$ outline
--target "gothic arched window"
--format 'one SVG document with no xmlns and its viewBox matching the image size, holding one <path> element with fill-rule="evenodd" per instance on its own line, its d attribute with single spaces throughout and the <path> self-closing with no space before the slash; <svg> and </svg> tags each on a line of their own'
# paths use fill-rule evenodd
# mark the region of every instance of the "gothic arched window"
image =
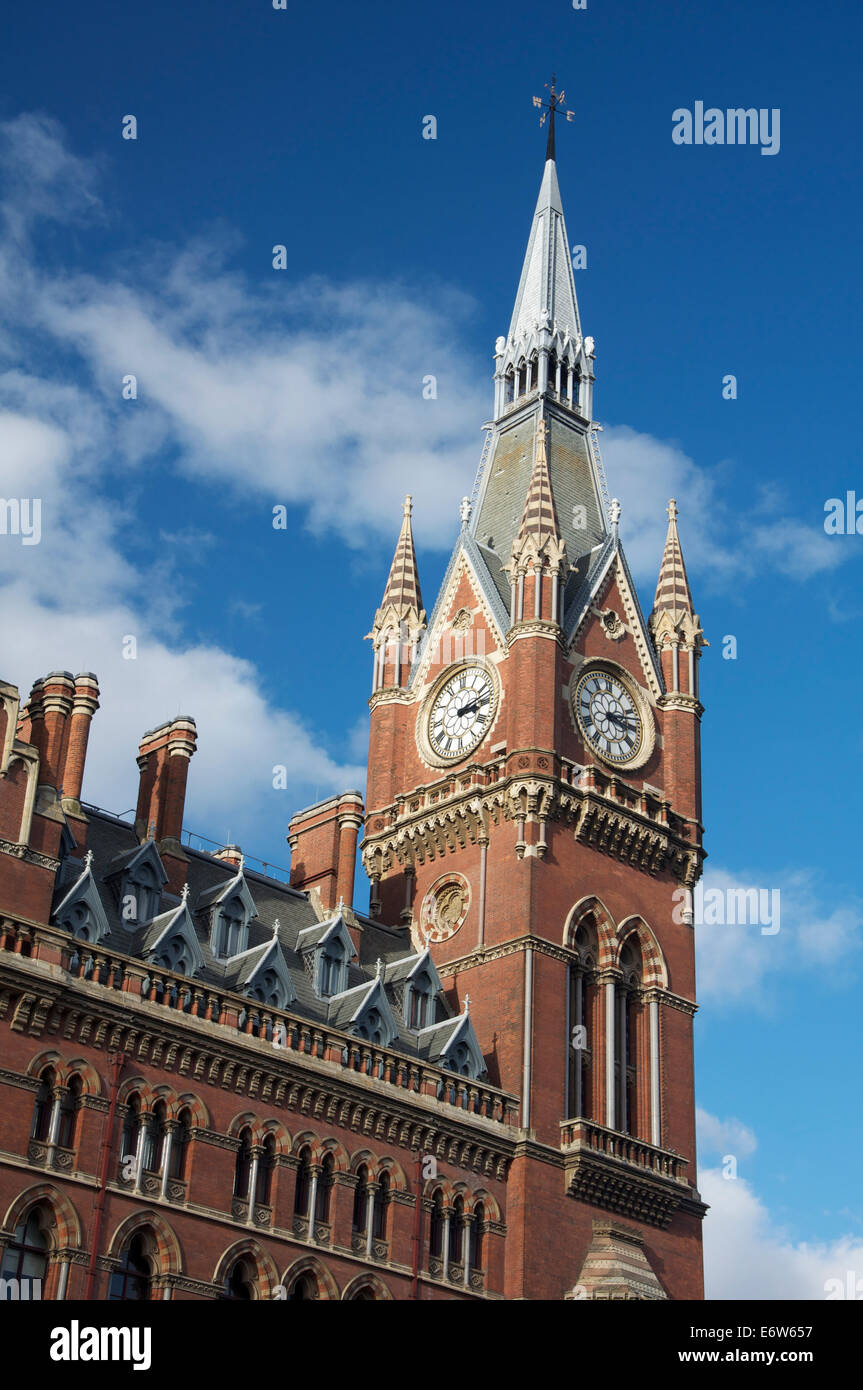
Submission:
<svg viewBox="0 0 863 1390">
<path fill-rule="evenodd" d="M 249 1301 L 255 1299 L 256 1283 L 256 1271 L 251 1261 L 246 1257 L 241 1257 L 234 1261 L 225 1277 L 221 1299 L 235 1301 Z"/>
<path fill-rule="evenodd" d="M 379 1185 L 374 1197 L 373 1216 L 373 1235 L 375 1239 L 386 1240 L 387 1215 L 390 1198 L 390 1176 L 386 1171 L 381 1174 Z"/>
<path fill-rule="evenodd" d="M 272 1176 L 275 1165 L 275 1135 L 269 1134 L 264 1138 L 263 1151 L 259 1157 L 256 1188 L 256 1202 L 261 1205 L 269 1205 L 271 1197 L 272 1181 Z"/>
<path fill-rule="evenodd" d="M 357 1234 L 365 1234 L 367 1229 L 368 1209 L 368 1169 L 365 1165 L 361 1165 L 358 1170 L 357 1177 L 358 1179 L 354 1194 L 352 1227 Z"/>
<path fill-rule="evenodd" d="M 469 1242 L 469 1255 L 470 1265 L 473 1270 L 480 1270 L 482 1266 L 483 1244 L 483 1229 L 485 1218 L 484 1207 L 480 1203 L 475 1209 L 470 1221 L 468 1230 Z"/>
<path fill-rule="evenodd" d="M 334 1179 L 335 1160 L 332 1153 L 327 1152 L 324 1157 L 318 1180 L 316 1195 L 316 1206 L 315 1221 L 322 1223 L 328 1223 L 330 1219 L 330 1212 L 331 1196 Z"/>
<path fill-rule="evenodd" d="M 184 1107 L 178 1118 L 178 1125 L 173 1135 L 171 1150 L 170 1171 L 170 1176 L 179 1180 L 184 1180 L 186 1175 L 188 1148 L 191 1136 L 191 1115 L 189 1109 Z"/>
<path fill-rule="evenodd" d="M 166 1102 L 160 1100 L 154 1106 L 150 1129 L 150 1142 L 148 1146 L 149 1151 L 146 1156 L 145 1166 L 150 1172 L 161 1173 L 168 1121 Z"/>
<path fill-rule="evenodd" d="M 40 1141 L 45 1141 L 49 1138 L 54 1099 L 53 1090 L 56 1083 L 56 1074 L 53 1068 L 47 1067 L 42 1072 L 40 1076 L 40 1083 L 36 1093 L 31 1131 L 31 1138 Z"/>
<path fill-rule="evenodd" d="M 615 1112 L 615 1128 L 622 1132 L 635 1134 L 639 1127 L 638 1100 L 638 1054 L 640 1015 L 640 992 L 642 976 L 642 955 L 637 936 L 634 932 L 627 939 L 620 952 L 620 964 L 622 978 L 618 983 L 616 991 L 615 1077 L 617 1090 Z"/>
<path fill-rule="evenodd" d="M 75 1074 L 70 1078 L 68 1086 L 61 1100 L 60 1109 L 60 1122 L 57 1141 L 60 1148 L 73 1148 L 75 1143 L 77 1118 L 83 1086 L 81 1075 Z"/>
<path fill-rule="evenodd" d="M 419 1030 L 428 1026 L 432 1022 L 431 1013 L 433 1002 L 431 991 L 431 980 L 427 972 L 423 971 L 416 979 L 412 979 L 409 983 L 408 1018 L 408 1025 L 411 1029 Z"/>
<path fill-rule="evenodd" d="M 244 1200 L 249 1194 L 249 1186 L 251 1166 L 251 1130 L 247 1127 L 241 1131 L 235 1163 L 234 1196 Z"/>
<path fill-rule="evenodd" d="M 311 1181 L 310 1162 L 311 1157 L 309 1147 L 304 1147 L 300 1153 L 295 1186 L 294 1215 L 304 1217 L 308 1214 Z"/>
<path fill-rule="evenodd" d="M 454 1201 L 449 1226 L 449 1263 L 454 1264 L 460 1263 L 462 1257 L 463 1235 L 464 1199 L 459 1195 Z"/>
<path fill-rule="evenodd" d="M 124 1248 L 119 1268 L 112 1273 L 107 1297 L 108 1301 L 146 1301 L 152 1297 L 152 1269 L 146 1238 L 143 1233 L 136 1233 L 128 1242 Z"/>
<path fill-rule="evenodd" d="M 317 1284 L 311 1275 L 302 1273 L 293 1283 L 287 1296 L 289 1300 L 316 1300 L 318 1296 Z"/>
<path fill-rule="evenodd" d="M 598 941 L 595 923 L 589 918 L 580 923 L 571 942 L 577 958 L 570 963 L 568 974 L 569 1005 L 568 1074 L 568 1095 L 567 1118 L 593 1117 L 592 1085 L 596 1012 L 596 993 L 595 974 L 598 952 Z"/>
<path fill-rule="evenodd" d="M 5 1248 L 0 1269 L 0 1280 L 14 1280 L 42 1281 L 43 1285 L 47 1275 L 49 1254 L 51 1246 L 50 1239 L 44 1225 L 45 1212 L 36 1207 L 31 1209 L 24 1220 L 16 1227 L 11 1241 Z M 20 1291 L 6 1286 L 4 1292 L 7 1299 L 17 1297 Z"/>
<path fill-rule="evenodd" d="M 438 1188 L 433 1195 L 429 1235 L 429 1250 L 432 1257 L 440 1258 L 443 1251 L 443 1232 L 444 1228 L 443 1199 L 442 1192 Z"/>
<path fill-rule="evenodd" d="M 121 1166 L 125 1159 L 136 1156 L 141 1126 L 141 1105 L 140 1096 L 134 1092 L 127 1100 L 127 1109 L 124 1119 L 122 1137 Z"/>
</svg>

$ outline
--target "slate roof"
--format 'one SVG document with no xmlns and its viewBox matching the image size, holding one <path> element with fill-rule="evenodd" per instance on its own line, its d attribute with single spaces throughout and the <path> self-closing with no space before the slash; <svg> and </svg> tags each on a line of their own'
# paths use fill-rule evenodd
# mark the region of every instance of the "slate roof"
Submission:
<svg viewBox="0 0 863 1390">
<path fill-rule="evenodd" d="M 361 959 L 348 961 L 346 992 L 330 999 L 317 996 L 303 953 L 325 936 L 339 919 L 336 913 L 320 923 L 308 895 L 244 865 L 243 878 L 257 915 L 249 921 L 246 951 L 226 960 L 215 957 L 210 947 L 210 907 L 238 874 L 237 865 L 225 863 L 204 852 L 188 847 L 188 907 L 204 963 L 194 981 L 241 993 L 272 947 L 281 953 L 295 997 L 288 1006 L 291 1013 L 346 1029 L 358 1006 L 377 978 L 377 960 L 382 961 L 384 989 L 399 1032 L 390 1047 L 410 1055 L 430 1058 L 429 1048 L 438 1035 L 428 1028 L 423 1036 L 408 1027 L 402 1012 L 403 982 L 419 960 L 407 928 L 387 927 L 359 913 L 354 914 L 361 928 Z M 143 925 L 124 922 L 121 911 L 121 872 L 141 850 L 131 823 L 88 808 L 88 849 L 94 853 L 91 872 L 110 930 L 97 947 L 143 958 L 152 949 L 182 904 L 182 898 L 163 891 L 158 916 Z M 85 870 L 83 860 L 67 856 L 59 870 L 55 907 L 62 902 Z M 438 1023 L 457 1022 L 463 1015 L 454 1015 L 442 992 L 438 994 L 435 1007 Z"/>
</svg>

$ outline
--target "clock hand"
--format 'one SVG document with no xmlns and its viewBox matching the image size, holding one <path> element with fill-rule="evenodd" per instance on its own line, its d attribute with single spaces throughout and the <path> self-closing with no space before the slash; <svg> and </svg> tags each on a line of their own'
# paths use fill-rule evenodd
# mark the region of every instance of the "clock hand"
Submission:
<svg viewBox="0 0 863 1390">
<path fill-rule="evenodd" d="M 479 701 L 475 700 L 472 704 L 469 704 L 455 711 L 460 718 L 469 713 L 475 712 L 478 708 Z"/>
</svg>

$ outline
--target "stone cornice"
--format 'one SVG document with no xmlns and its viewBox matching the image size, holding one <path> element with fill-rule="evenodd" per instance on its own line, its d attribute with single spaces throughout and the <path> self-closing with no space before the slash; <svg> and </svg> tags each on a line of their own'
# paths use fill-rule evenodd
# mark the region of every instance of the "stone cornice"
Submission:
<svg viewBox="0 0 863 1390">
<path fill-rule="evenodd" d="M 140 1060 L 183 1077 L 186 1088 L 198 1082 L 231 1090 L 259 1106 L 296 1111 L 298 1115 L 387 1140 L 405 1149 L 422 1149 L 459 1166 L 503 1178 L 512 1152 L 511 1128 L 501 1120 L 437 1100 L 432 1092 L 439 1076 L 462 1085 L 462 1079 L 411 1058 L 389 1054 L 404 1067 L 415 1069 L 417 1090 L 351 1068 L 310 1051 L 276 1048 L 264 1040 L 103 985 L 66 976 L 58 967 L 9 952 L 0 952 L 0 1015 L 12 1013 L 12 1027 L 37 1037 L 48 1031 L 97 1048 L 129 1053 L 131 1067 Z M 289 1019 L 289 1027 L 302 1026 L 319 1047 L 336 1042 L 332 1030 L 313 1021 Z M 464 1082 L 467 1091 L 500 1096 L 502 1103 L 515 1105 L 514 1099 L 477 1083 Z M 200 1136 L 206 1142 L 233 1149 L 234 1141 L 209 1132 Z M 362 1050 L 365 1045 L 345 1034 L 343 1044 Z"/>
<path fill-rule="evenodd" d="M 444 857 L 487 836 L 490 826 L 513 820 L 551 820 L 572 829 L 575 838 L 654 877 L 665 870 L 689 888 L 697 882 L 705 854 L 701 844 L 680 833 L 686 825 L 699 832 L 692 822 L 676 815 L 665 801 L 626 782 L 620 775 L 597 768 L 578 770 L 546 750 L 517 749 L 487 764 L 472 763 L 397 799 L 392 805 L 368 812 L 362 854 L 364 866 L 370 877 Z"/>
<path fill-rule="evenodd" d="M 48 869 L 56 873 L 60 866 L 60 860 L 51 856 L 33 850 L 26 845 L 13 842 L 0 838 L 0 853 L 6 854 L 24 861 L 24 862 Z"/>
</svg>

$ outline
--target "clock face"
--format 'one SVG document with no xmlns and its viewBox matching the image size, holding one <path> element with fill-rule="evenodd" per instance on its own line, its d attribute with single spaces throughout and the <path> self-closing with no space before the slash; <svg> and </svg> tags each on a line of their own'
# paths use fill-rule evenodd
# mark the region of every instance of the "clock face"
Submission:
<svg viewBox="0 0 863 1390">
<path fill-rule="evenodd" d="M 465 756 L 480 744 L 491 725 L 496 705 L 496 688 L 493 678 L 487 670 L 481 667 L 464 667 L 454 673 L 437 692 L 428 714 L 427 737 L 431 749 L 438 758 L 455 761 Z"/>
<path fill-rule="evenodd" d="M 588 744 L 605 762 L 624 763 L 630 761 L 640 750 L 644 735 L 643 721 L 635 698 L 623 681 L 606 670 L 593 668 L 580 677 L 573 696 L 576 716 L 581 731 Z"/>
</svg>

